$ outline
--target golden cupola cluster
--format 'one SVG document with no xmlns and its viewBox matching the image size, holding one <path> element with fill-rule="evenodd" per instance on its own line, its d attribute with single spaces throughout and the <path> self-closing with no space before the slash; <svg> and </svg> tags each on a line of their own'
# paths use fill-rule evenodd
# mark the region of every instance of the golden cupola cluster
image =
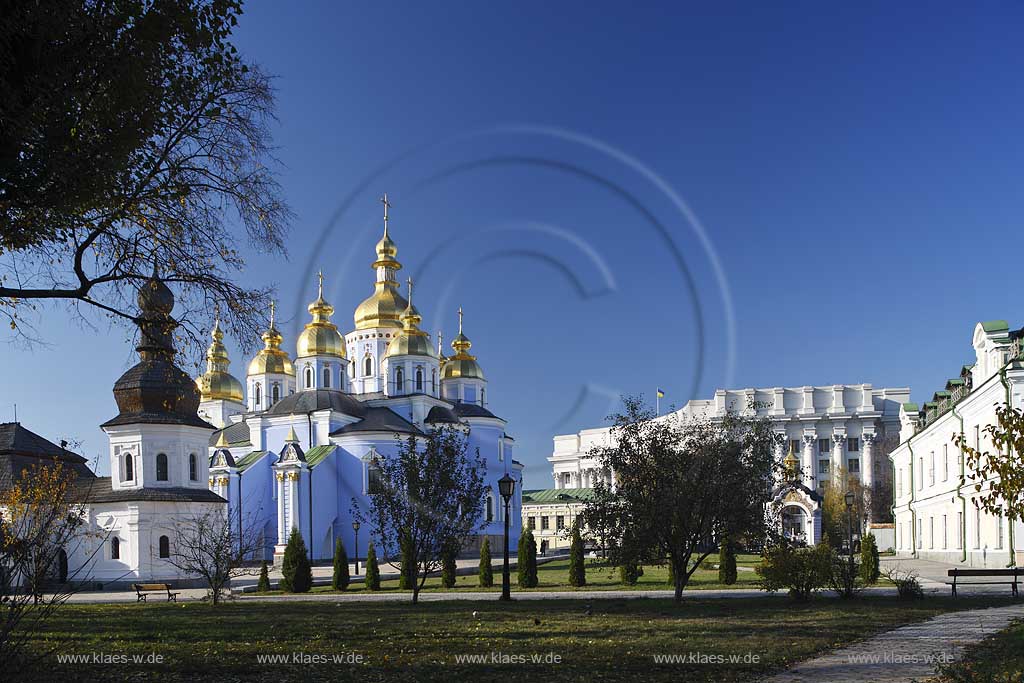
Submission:
<svg viewBox="0 0 1024 683">
<path fill-rule="evenodd" d="M 312 317 L 311 321 L 305 325 L 297 340 L 296 353 L 297 358 L 322 355 L 327 355 L 344 358 L 346 354 L 344 341 L 336 325 L 329 320 L 336 309 L 323 298 L 323 273 L 319 273 L 318 298 L 308 305 L 308 310 Z"/>
<path fill-rule="evenodd" d="M 459 313 L 459 333 L 453 340 L 451 346 L 455 350 L 455 354 L 447 359 L 442 366 L 441 373 L 442 379 L 456 379 L 463 378 L 484 380 L 484 374 L 475 356 L 469 354 L 472 344 L 468 337 L 463 333 L 463 312 L 460 306 Z"/>
<path fill-rule="evenodd" d="M 270 316 L 270 323 L 267 330 L 261 336 L 265 346 L 256 355 L 250 363 L 248 370 L 248 375 L 265 374 L 282 374 L 294 376 L 294 367 L 287 353 L 280 348 L 283 338 L 281 334 L 277 329 L 275 323 L 275 305 L 271 301 Z"/>
<path fill-rule="evenodd" d="M 429 334 L 419 328 L 422 318 L 412 303 L 412 279 L 407 281 L 408 291 L 408 301 L 405 309 L 401 317 L 403 328 L 391 341 L 388 345 L 384 357 L 391 357 L 405 355 L 414 355 L 427 356 L 433 358 L 437 358 L 430 341 Z"/>
<path fill-rule="evenodd" d="M 397 247 L 388 232 L 388 209 L 390 205 L 385 194 L 381 201 L 384 205 L 384 234 L 376 246 L 376 259 L 371 266 L 377 274 L 373 294 L 362 302 L 356 309 L 354 315 L 354 322 L 357 330 L 380 328 L 403 328 L 401 317 L 408 304 L 400 294 L 396 274 L 402 267 L 396 258 L 398 252 Z"/>
<path fill-rule="evenodd" d="M 217 400 L 225 400 L 239 403 L 243 401 L 243 388 L 241 382 L 228 372 L 230 361 L 223 341 L 224 335 L 220 327 L 218 315 L 211 331 L 212 340 L 206 354 L 207 370 L 196 381 L 202 401 Z"/>
</svg>

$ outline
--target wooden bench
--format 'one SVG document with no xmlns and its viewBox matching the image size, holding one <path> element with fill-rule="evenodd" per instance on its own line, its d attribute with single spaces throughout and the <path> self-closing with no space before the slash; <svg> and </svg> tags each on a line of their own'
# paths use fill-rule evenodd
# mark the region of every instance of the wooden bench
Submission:
<svg viewBox="0 0 1024 683">
<path fill-rule="evenodd" d="M 1019 579 L 1024 576 L 1024 568 L 992 569 L 965 569 L 955 568 L 948 570 L 948 576 L 953 578 L 951 585 L 953 598 L 957 596 L 957 585 L 994 585 L 1011 585 L 1013 597 L 1018 596 L 1018 587 Z M 961 577 L 980 577 L 1013 578 L 1009 581 L 959 581 Z"/>
<path fill-rule="evenodd" d="M 137 594 L 137 602 L 146 602 L 149 594 L 166 592 L 167 598 L 167 602 L 176 602 L 179 592 L 172 592 L 170 584 L 160 583 L 137 583 L 132 585 Z"/>
</svg>

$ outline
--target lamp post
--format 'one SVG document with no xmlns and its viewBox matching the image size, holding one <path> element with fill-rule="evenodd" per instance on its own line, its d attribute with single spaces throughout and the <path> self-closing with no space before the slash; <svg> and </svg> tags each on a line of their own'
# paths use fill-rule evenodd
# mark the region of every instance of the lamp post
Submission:
<svg viewBox="0 0 1024 683">
<path fill-rule="evenodd" d="M 352 527 L 355 533 L 354 557 L 355 569 L 355 575 L 357 576 L 359 573 L 358 548 L 358 532 L 360 528 L 360 522 L 356 520 L 352 522 Z"/>
<path fill-rule="evenodd" d="M 852 512 L 854 501 L 854 494 L 851 492 L 846 493 L 844 498 L 847 512 L 848 524 L 848 545 L 850 577 L 853 577 L 854 565 L 854 559 L 852 541 L 853 543 L 852 526 Z"/>
<path fill-rule="evenodd" d="M 502 591 L 500 600 L 505 601 L 511 601 L 510 588 L 509 557 L 509 512 L 510 500 L 513 494 L 515 485 L 515 480 L 507 472 L 498 482 L 499 488 L 499 492 L 504 502 L 504 510 L 505 514 L 504 519 L 503 568 Z"/>
</svg>

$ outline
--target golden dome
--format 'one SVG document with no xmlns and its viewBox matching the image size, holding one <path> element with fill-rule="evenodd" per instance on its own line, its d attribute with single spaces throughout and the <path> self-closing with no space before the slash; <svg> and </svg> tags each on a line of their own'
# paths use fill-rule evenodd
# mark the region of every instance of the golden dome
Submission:
<svg viewBox="0 0 1024 683">
<path fill-rule="evenodd" d="M 380 328 L 402 328 L 401 316 L 407 305 L 406 300 L 400 295 L 395 275 L 402 266 L 396 259 L 397 247 L 390 237 L 388 231 L 388 219 L 387 210 L 390 205 L 385 194 L 382 200 L 385 206 L 384 217 L 384 234 L 376 246 L 376 259 L 371 266 L 377 273 L 374 293 L 360 304 L 355 310 L 354 321 L 357 330 Z"/>
<path fill-rule="evenodd" d="M 403 355 L 417 355 L 437 358 L 431 344 L 429 335 L 418 327 L 422 319 L 416 308 L 412 305 L 412 283 L 410 279 L 408 283 L 409 299 L 401 319 L 404 325 L 402 331 L 394 337 L 389 344 L 385 353 L 385 358 Z"/>
<path fill-rule="evenodd" d="M 219 326 L 219 319 L 216 319 L 211 334 L 212 341 L 206 354 L 207 364 L 207 371 L 195 381 L 200 393 L 202 401 L 215 400 L 225 400 L 239 402 L 243 402 L 243 388 L 241 382 L 227 371 L 230 364 L 226 349 L 222 341 L 224 336 Z"/>
<path fill-rule="evenodd" d="M 449 357 L 442 366 L 441 380 L 463 378 L 484 380 L 485 378 L 482 370 L 475 357 L 468 353 L 472 345 L 469 339 L 464 334 L 462 328 L 463 311 L 459 308 L 459 333 L 453 340 L 451 346 L 456 352 L 453 356 Z"/>
<path fill-rule="evenodd" d="M 795 455 L 791 443 L 788 455 L 784 458 L 783 463 L 788 480 L 795 480 L 799 478 L 799 461 Z"/>
<path fill-rule="evenodd" d="M 343 359 L 346 354 L 344 342 L 336 326 L 329 320 L 335 309 L 323 297 L 322 287 L 323 277 L 320 272 L 318 298 L 308 306 L 308 310 L 312 316 L 312 321 L 308 323 L 300 334 L 297 341 L 297 358 L 319 355 L 332 355 Z"/>
<path fill-rule="evenodd" d="M 274 317 L 274 305 L 272 301 L 270 324 L 268 328 L 261 337 L 265 344 L 265 348 L 260 350 L 250 363 L 248 370 L 249 375 L 269 373 L 278 374 L 284 374 L 294 376 L 294 369 L 288 354 L 279 347 L 284 339 L 275 326 Z"/>
</svg>

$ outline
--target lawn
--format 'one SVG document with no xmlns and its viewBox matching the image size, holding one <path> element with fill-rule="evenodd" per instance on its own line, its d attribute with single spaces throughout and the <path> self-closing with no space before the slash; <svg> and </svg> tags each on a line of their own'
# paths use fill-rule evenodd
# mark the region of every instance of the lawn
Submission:
<svg viewBox="0 0 1024 683">
<path fill-rule="evenodd" d="M 67 682 L 81 680 L 260 681 L 355 680 L 366 681 L 469 680 L 670 681 L 750 681 L 827 649 L 948 610 L 980 607 L 993 601 L 931 599 L 910 603 L 875 597 L 847 601 L 819 598 L 800 605 L 783 598 L 689 600 L 680 607 L 661 599 L 581 601 L 463 601 L 423 603 L 233 602 L 215 608 L 203 603 L 135 605 L 65 605 L 47 625 L 47 632 L 31 644 L 42 659 L 18 680 Z M 107 663 L 62 663 L 57 657 L 72 654 L 106 658 Z M 665 655 L 686 657 L 686 662 L 670 664 L 654 660 Z M 309 663 L 267 663 L 269 654 Z M 466 655 L 484 660 L 476 663 L 459 660 Z"/>
<path fill-rule="evenodd" d="M 1024 681 L 1024 621 L 1017 621 L 1008 628 L 966 649 L 962 659 L 948 666 L 941 668 L 938 680 L 944 683 L 982 683 L 994 681 L 1009 683 Z"/>
</svg>

